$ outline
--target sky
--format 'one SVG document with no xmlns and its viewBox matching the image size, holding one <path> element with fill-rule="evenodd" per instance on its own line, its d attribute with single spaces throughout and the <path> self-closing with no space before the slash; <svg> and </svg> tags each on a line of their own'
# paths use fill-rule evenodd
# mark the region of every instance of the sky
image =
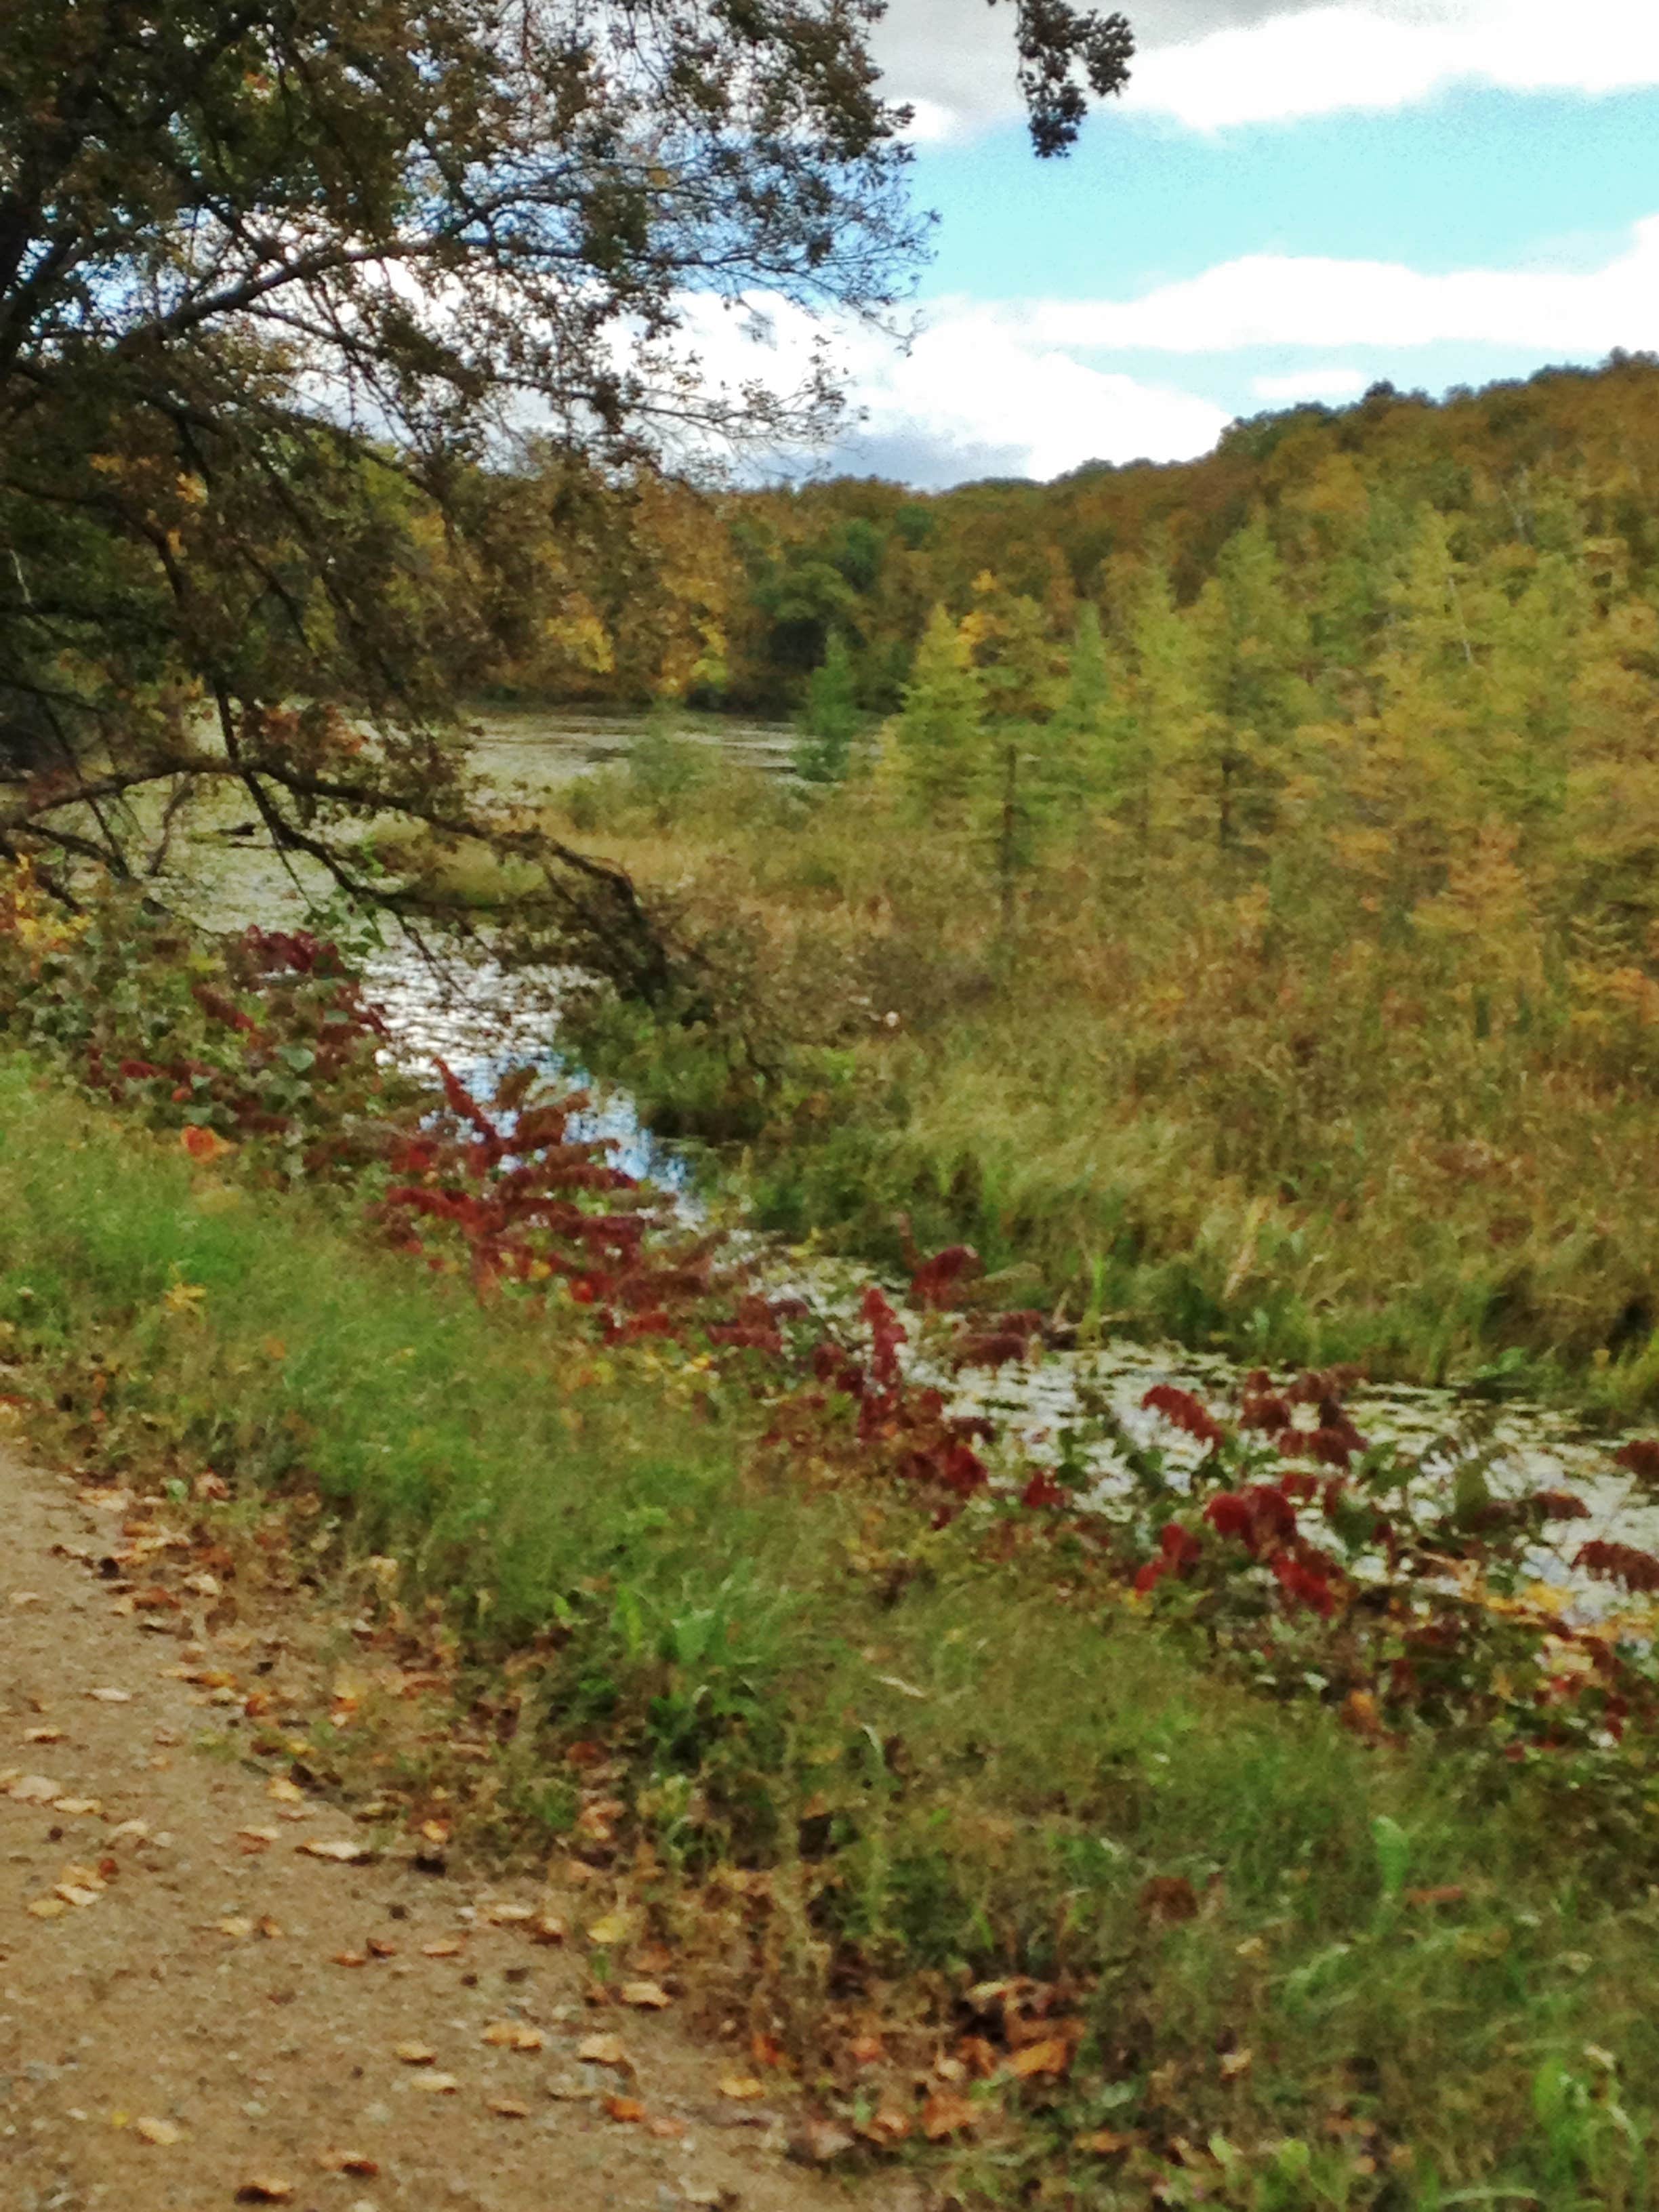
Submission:
<svg viewBox="0 0 1659 2212">
<path fill-rule="evenodd" d="M 1012 9 L 969 0 L 893 0 L 877 43 L 892 94 L 915 105 L 916 191 L 939 219 L 920 294 L 921 328 L 907 355 L 869 331 L 847 330 L 839 342 L 860 421 L 829 459 L 831 467 L 936 487 L 988 475 L 1052 477 L 1091 459 L 1181 459 L 1205 452 L 1231 420 L 1310 398 L 1341 404 L 1378 380 L 1433 392 L 1659 345 L 1659 0 L 1122 0 L 1139 49 L 1128 91 L 1097 108 L 1070 158 L 1039 163 L 1030 153 L 1012 83 Z M 787 314 L 775 331 L 781 362 L 807 340 Z"/>
</svg>

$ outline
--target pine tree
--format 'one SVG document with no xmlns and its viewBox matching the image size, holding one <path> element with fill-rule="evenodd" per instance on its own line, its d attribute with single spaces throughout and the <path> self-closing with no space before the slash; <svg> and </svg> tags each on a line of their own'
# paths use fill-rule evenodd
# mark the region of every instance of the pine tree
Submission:
<svg viewBox="0 0 1659 2212">
<path fill-rule="evenodd" d="M 983 787 L 987 766 L 983 679 L 972 664 L 967 639 L 943 606 L 935 606 L 920 645 L 900 712 L 889 726 L 892 775 L 913 812 L 926 820 L 945 823 L 964 819 L 975 794 Z"/>
<path fill-rule="evenodd" d="M 795 772 L 808 781 L 836 784 L 846 780 L 853 764 L 854 744 L 865 722 L 858 704 L 853 663 L 844 636 L 838 631 L 830 632 L 823 659 L 809 678 L 802 720 L 802 735 L 794 750 Z"/>
</svg>

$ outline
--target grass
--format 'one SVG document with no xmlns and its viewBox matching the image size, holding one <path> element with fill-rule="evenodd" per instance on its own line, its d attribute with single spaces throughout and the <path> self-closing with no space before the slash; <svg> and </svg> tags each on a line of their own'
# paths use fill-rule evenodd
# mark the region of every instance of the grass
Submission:
<svg viewBox="0 0 1659 2212">
<path fill-rule="evenodd" d="M 694 1913 L 699 1881 L 724 1863 L 771 1869 L 779 1919 L 763 1993 L 829 2070 L 850 2014 L 926 2023 L 927 2048 L 971 2021 L 970 1984 L 1014 1972 L 1054 1984 L 1086 2037 L 1066 2084 L 1036 2087 L 1019 2130 L 994 2119 L 1004 2089 L 975 2091 L 985 2124 L 957 2185 L 972 2203 L 1041 2200 L 1095 2207 L 1197 2201 L 1236 2207 L 1437 2206 L 1493 2191 L 1550 2207 L 1650 2204 L 1659 2041 L 1650 1967 L 1659 1926 L 1659 1837 L 1638 1747 L 1599 1772 L 1510 1764 L 1454 1739 L 1368 1748 L 1316 1700 L 1283 1705 L 1214 1674 L 1201 1636 L 1106 1595 L 1046 1552 L 996 1559 L 969 1522 L 935 1530 L 905 1501 L 760 1449 L 761 1410 L 742 1389 L 659 1350 L 603 1357 L 579 1331 L 471 1297 L 370 1249 L 337 1206 L 258 1190 L 88 1109 L 16 1057 L 0 1061 L 0 1321 L 15 1382 L 57 1407 L 39 1419 L 64 1449 L 154 1484 L 211 1466 L 232 1487 L 231 1512 L 296 1492 L 321 1501 L 306 1538 L 318 1572 L 374 1551 L 400 1559 L 405 1601 L 436 1601 L 482 1678 L 505 1662 L 536 1670 L 533 1731 L 510 1749 L 521 1820 L 551 1843 L 571 1814 L 564 1747 L 599 1733 L 623 1765 L 639 1820 Z"/>
<path fill-rule="evenodd" d="M 694 1020 L 599 1005 L 580 1030 L 589 1060 L 635 1088 L 653 1127 L 714 1143 L 766 1224 L 897 1265 L 906 1218 L 918 1246 L 970 1240 L 993 1269 L 1018 1271 L 1018 1302 L 1059 1304 L 1084 1327 L 1158 1334 L 1273 1363 L 1363 1362 L 1377 1378 L 1486 1382 L 1559 1395 L 1618 1415 L 1659 1403 L 1659 1188 L 1646 1167 L 1659 1138 L 1659 1003 L 1612 935 L 1548 912 L 1504 860 L 1480 853 L 1439 896 L 1403 914 L 1382 912 L 1315 850 L 1248 873 L 1188 848 L 1140 861 L 1108 837 L 1047 848 L 1018 884 L 1015 929 L 1005 937 L 985 841 L 917 828 L 875 781 L 811 796 L 732 770 L 663 799 L 611 770 L 572 790 L 565 822 L 653 888 L 716 981 Z M 479 905 L 511 899 L 513 886 L 477 859 L 444 863 Z"/>
</svg>

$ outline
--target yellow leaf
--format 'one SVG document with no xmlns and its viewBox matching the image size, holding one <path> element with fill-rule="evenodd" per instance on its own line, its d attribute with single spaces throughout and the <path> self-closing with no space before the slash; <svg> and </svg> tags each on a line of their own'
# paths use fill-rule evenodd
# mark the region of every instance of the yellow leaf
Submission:
<svg viewBox="0 0 1659 2212">
<path fill-rule="evenodd" d="M 521 2100 L 511 2098 L 493 2096 L 486 2100 L 487 2108 L 496 2116 L 519 2118 L 530 2117 L 531 2107 Z"/>
<path fill-rule="evenodd" d="M 647 2009 L 662 2009 L 669 2006 L 672 2001 L 656 1982 L 646 1980 L 629 1982 L 623 1984 L 620 1993 L 622 2002 L 631 2007 Z"/>
<path fill-rule="evenodd" d="M 621 2039 L 615 2034 L 598 2033 L 587 2037 L 578 2046 L 577 2057 L 582 2061 L 631 2071 L 631 2063 Z"/>
<path fill-rule="evenodd" d="M 393 2055 L 404 2063 L 414 2066 L 428 2065 L 436 2057 L 436 2051 L 432 2047 L 419 2042 L 410 2040 L 400 2042 L 393 2046 Z"/>
<path fill-rule="evenodd" d="M 756 2076 L 727 2073 L 720 2075 L 717 2086 L 720 2095 L 733 2100 L 749 2100 L 762 2098 L 766 2094 L 764 2084 Z"/>
<path fill-rule="evenodd" d="M 619 1910 L 605 1916 L 590 1925 L 586 1931 L 590 1941 L 602 1948 L 611 1948 L 628 1942 L 633 1924 L 631 1916 Z"/>
<path fill-rule="evenodd" d="M 411 2086 L 425 2092 L 441 2094 L 453 2094 L 459 2088 L 458 2078 L 449 2074 L 436 2072 L 424 2072 L 415 2076 Z"/>
<path fill-rule="evenodd" d="M 143 2141 L 160 2147 L 167 2147 L 175 2144 L 181 2139 L 182 2130 L 177 2124 L 164 2119 L 143 2117 L 132 2120 L 131 2131 Z"/>
<path fill-rule="evenodd" d="M 274 1775 L 267 1784 L 267 1793 L 271 1798 L 281 1802 L 292 1803 L 303 1802 L 304 1793 L 289 1778 Z"/>
<path fill-rule="evenodd" d="M 318 2166 L 325 2172 L 346 2173 L 362 2178 L 375 2178 L 380 2172 L 379 2162 L 366 2154 L 356 2150 L 330 2149 L 319 2154 Z"/>
<path fill-rule="evenodd" d="M 544 2045 L 544 2038 L 540 2030 L 514 2021 L 499 2021 L 489 2024 L 483 2032 L 483 2041 L 493 2046 L 529 2051 L 540 2051 Z"/>
<path fill-rule="evenodd" d="M 33 1899 L 25 1909 L 33 1916 L 43 1919 L 55 1918 L 66 1913 L 70 1909 L 64 1900 L 55 1896 Z"/>
</svg>

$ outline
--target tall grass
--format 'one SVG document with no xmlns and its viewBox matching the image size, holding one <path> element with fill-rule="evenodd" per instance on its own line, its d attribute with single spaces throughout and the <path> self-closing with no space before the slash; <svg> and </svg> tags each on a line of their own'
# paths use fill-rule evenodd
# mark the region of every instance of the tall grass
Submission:
<svg viewBox="0 0 1659 2212">
<path fill-rule="evenodd" d="M 905 1217 L 918 1245 L 968 1237 L 994 1269 L 1023 1269 L 1029 1290 L 1088 1326 L 1162 1333 L 1271 1362 L 1364 1361 L 1376 1376 L 1442 1382 L 1492 1371 L 1626 1411 L 1659 1397 L 1659 1188 L 1648 1167 L 1659 1138 L 1659 998 L 1618 951 L 1534 911 L 1500 859 L 1474 861 L 1443 912 L 1382 913 L 1314 848 L 1249 873 L 1179 848 L 1145 864 L 1107 838 L 1053 848 L 1020 883 L 1015 927 L 1006 932 L 983 841 L 918 828 L 870 784 L 811 799 L 733 776 L 684 799 L 672 832 L 646 818 L 619 778 L 597 813 L 603 846 L 659 887 L 726 981 L 724 1020 L 684 1024 L 612 1006 L 595 1011 L 583 1042 L 666 1125 L 740 1147 L 762 1218 L 792 1235 L 817 1229 L 883 1261 L 898 1259 Z"/>
<path fill-rule="evenodd" d="M 374 1253 L 328 1206 L 255 1190 L 82 1108 L 16 1060 L 0 1061 L 0 1328 L 15 1379 L 52 1407 L 41 1431 L 147 1482 L 212 1466 L 245 1503 L 297 1488 L 323 1501 L 311 1540 L 324 1567 L 370 1548 L 400 1559 L 406 1596 L 439 1599 L 474 1665 L 535 1653 L 534 1734 L 509 1752 L 527 1819 L 560 1826 L 563 1747 L 598 1730 L 621 1761 L 665 1863 L 690 1876 L 723 1856 L 770 1868 L 793 1930 L 770 1988 L 806 2040 L 838 1990 L 960 2021 L 976 1978 L 1020 1972 L 1058 1981 L 1088 2027 L 1069 2084 L 962 2184 L 979 2201 L 1038 2179 L 1081 2206 L 1141 2203 L 1152 2178 L 1233 2207 L 1432 2204 L 1460 2189 L 1514 2191 L 1545 2204 L 1644 2205 L 1659 2039 L 1650 1995 L 1659 1847 L 1641 1771 L 1613 1766 L 1595 1786 L 1449 1741 L 1368 1748 L 1316 1704 L 1283 1708 L 1209 1672 L 1203 1644 L 1030 1551 L 997 1561 L 970 1521 L 933 1529 L 902 1498 L 824 1483 L 756 1448 L 761 1411 L 661 1355 L 600 1356 L 579 1330 L 494 1307 Z M 1073 2139 L 1104 2128 L 1130 2146 L 1104 2159 Z M 1198 2148 L 1180 2170 L 1149 2147 L 1176 2136 Z"/>
</svg>

